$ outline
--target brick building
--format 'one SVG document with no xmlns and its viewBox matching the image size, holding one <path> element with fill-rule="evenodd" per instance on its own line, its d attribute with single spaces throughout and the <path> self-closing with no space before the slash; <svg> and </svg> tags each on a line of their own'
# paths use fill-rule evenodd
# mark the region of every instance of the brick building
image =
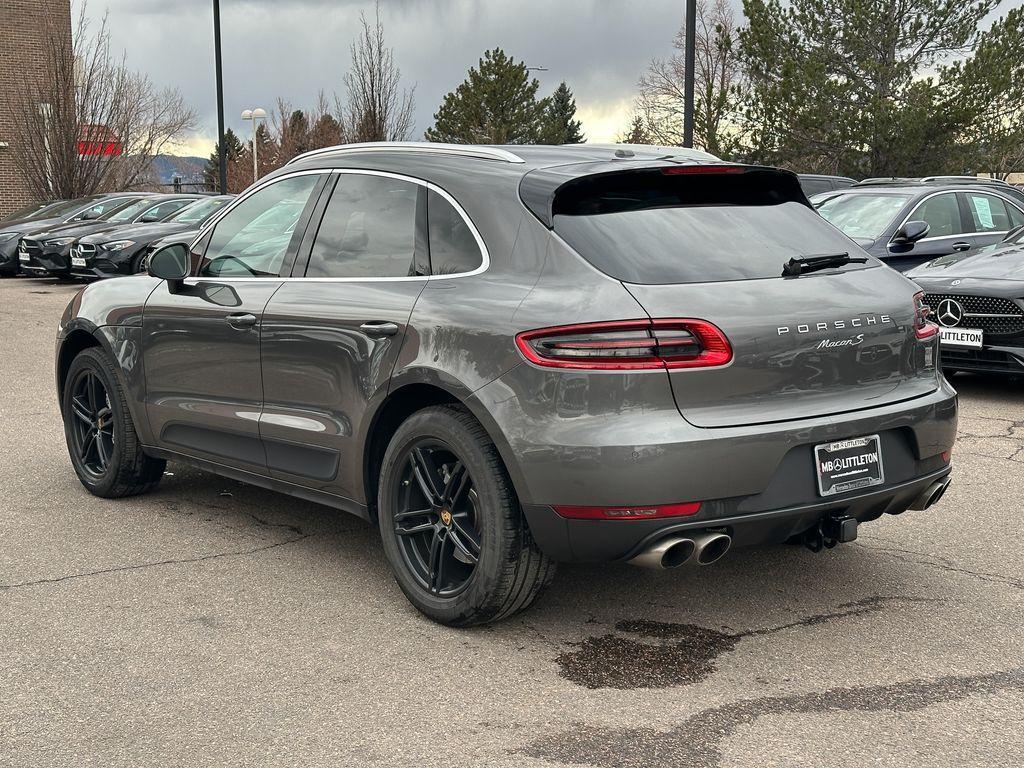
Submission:
<svg viewBox="0 0 1024 768">
<path fill-rule="evenodd" d="M 71 36 L 71 17 L 70 0 L 0 0 L 0 34 L 3 43 L 0 49 L 0 217 L 33 201 L 32 196 L 15 165 L 13 154 L 16 142 L 14 114 L 25 83 L 46 75 L 44 71 L 46 57 L 41 55 L 51 34 Z"/>
</svg>

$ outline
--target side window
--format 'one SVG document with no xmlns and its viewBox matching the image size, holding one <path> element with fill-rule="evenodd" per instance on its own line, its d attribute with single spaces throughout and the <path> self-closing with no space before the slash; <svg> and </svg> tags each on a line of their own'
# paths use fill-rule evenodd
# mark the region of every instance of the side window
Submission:
<svg viewBox="0 0 1024 768">
<path fill-rule="evenodd" d="M 214 228 L 199 271 L 199 276 L 254 277 L 271 277 L 279 275 L 296 224 L 313 190 L 321 178 L 319 174 L 304 174 L 273 183 L 248 197 L 222 218 Z"/>
<path fill-rule="evenodd" d="M 114 211 L 127 203 L 131 202 L 133 198 L 117 197 L 119 198 L 106 198 L 98 201 L 92 206 L 80 212 L 76 215 L 74 220 L 80 220 L 92 218 L 94 219 Z"/>
<path fill-rule="evenodd" d="M 932 238 L 959 234 L 963 232 L 958 203 L 954 193 L 938 194 L 930 198 L 920 205 L 910 217 L 910 220 L 922 220 L 931 225 L 927 237 Z"/>
<path fill-rule="evenodd" d="M 160 203 L 145 210 L 141 217 L 157 221 L 161 221 L 175 212 L 181 209 L 193 201 L 188 199 L 179 199 Z"/>
<path fill-rule="evenodd" d="M 973 231 L 980 232 L 1007 231 L 1010 227 L 1010 220 L 1006 205 L 1002 199 L 992 195 L 977 193 L 967 193 L 968 206 L 972 216 Z"/>
<path fill-rule="evenodd" d="M 482 256 L 480 248 L 472 232 L 464 219 L 443 196 L 430 189 L 428 196 L 428 234 L 432 274 L 438 275 L 455 274 L 470 272 L 480 267 L 482 263 Z"/>
<path fill-rule="evenodd" d="M 415 276 L 417 202 L 421 186 L 410 182 L 380 175 L 340 174 L 313 243 L 306 276 L 358 278 Z"/>
</svg>

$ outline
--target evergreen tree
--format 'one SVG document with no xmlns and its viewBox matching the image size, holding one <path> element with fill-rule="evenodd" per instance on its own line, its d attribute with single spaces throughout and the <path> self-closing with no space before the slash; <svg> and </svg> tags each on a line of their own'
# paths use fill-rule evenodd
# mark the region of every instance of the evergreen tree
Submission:
<svg viewBox="0 0 1024 768">
<path fill-rule="evenodd" d="M 216 144 L 204 168 L 203 179 L 206 186 L 215 191 L 219 191 L 219 161 L 218 148 Z M 243 145 L 231 128 L 226 128 L 224 136 L 226 151 L 226 157 L 228 168 L 235 161 L 243 150 Z"/>
<path fill-rule="evenodd" d="M 577 144 L 585 141 L 581 122 L 575 119 L 576 105 L 572 91 L 563 80 L 557 88 L 549 101 L 539 139 L 539 143 L 556 145 L 567 144 Z"/>
<path fill-rule="evenodd" d="M 500 49 L 486 51 L 478 66 L 470 69 L 466 80 L 446 96 L 434 117 L 435 124 L 425 132 L 427 141 L 458 143 L 507 144 L 522 144 L 537 143 L 544 125 L 549 103 L 548 99 L 537 100 L 538 80 L 530 78 L 525 63 L 514 61 Z"/>
<path fill-rule="evenodd" d="M 651 143 L 651 138 L 647 130 L 647 123 L 641 115 L 635 115 L 632 119 L 628 128 L 625 133 L 621 134 L 617 140 L 621 143 L 628 144 L 643 145 Z"/>
<path fill-rule="evenodd" d="M 973 50 L 978 45 L 980 21 L 996 6 L 999 0 L 789 0 L 743 0 L 748 26 L 739 32 L 740 52 L 748 87 L 743 118 L 752 148 L 750 159 L 805 171 L 836 172 L 853 176 L 913 175 L 925 168 L 930 172 L 960 172 L 956 148 L 967 127 L 976 119 L 945 61 Z"/>
</svg>

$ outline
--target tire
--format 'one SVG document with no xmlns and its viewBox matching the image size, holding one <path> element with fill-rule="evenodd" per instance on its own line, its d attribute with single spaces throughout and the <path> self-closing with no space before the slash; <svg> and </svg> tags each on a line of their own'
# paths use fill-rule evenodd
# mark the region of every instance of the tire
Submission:
<svg viewBox="0 0 1024 768">
<path fill-rule="evenodd" d="M 378 494 L 378 521 L 387 558 L 400 588 L 419 611 L 440 624 L 463 627 L 504 619 L 530 606 L 554 577 L 555 564 L 535 545 L 503 462 L 490 438 L 472 415 L 459 406 L 433 406 L 412 414 L 396 431 L 383 457 Z M 434 502 L 429 501 L 416 467 L 435 468 Z M 440 536 L 438 563 L 445 562 L 444 568 L 433 568 L 434 542 Z M 424 501 L 432 507 L 428 513 L 408 511 L 424 507 Z"/>
<path fill-rule="evenodd" d="M 73 467 L 81 482 L 91 494 L 105 498 L 119 498 L 145 493 L 158 486 L 167 462 L 146 455 L 142 450 L 119 378 L 111 361 L 101 349 L 93 347 L 84 350 L 75 357 L 70 366 L 61 395 L 66 440 Z M 91 390 L 95 395 L 91 403 L 89 394 L 92 381 L 101 385 L 103 391 Z M 91 427 L 87 416 L 93 416 Z"/>
<path fill-rule="evenodd" d="M 146 249 L 144 249 L 131 258 L 128 274 L 131 275 L 138 274 L 147 271 L 142 267 L 146 256 Z M 148 267 L 148 260 L 145 265 Z"/>
</svg>

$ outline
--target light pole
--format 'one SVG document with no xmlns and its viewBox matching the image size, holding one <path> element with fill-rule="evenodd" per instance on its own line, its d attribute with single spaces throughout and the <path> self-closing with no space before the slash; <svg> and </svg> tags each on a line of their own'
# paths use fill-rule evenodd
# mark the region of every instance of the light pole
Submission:
<svg viewBox="0 0 1024 768">
<path fill-rule="evenodd" d="M 683 146 L 687 148 L 693 148 L 694 108 L 694 84 L 696 0 L 686 0 L 685 27 L 685 40 L 684 105 L 683 136 Z"/>
<path fill-rule="evenodd" d="M 219 193 L 226 194 L 226 150 L 224 134 L 224 115 L 222 65 L 219 0 L 213 0 L 213 9 L 215 56 L 216 90 L 218 121 L 218 141 Z"/>
<path fill-rule="evenodd" d="M 258 170 L 257 127 L 259 119 L 266 120 L 267 114 L 263 108 L 245 109 L 241 114 L 242 120 L 252 120 L 253 170 L 253 178 L 254 184 L 258 179 Z"/>
</svg>

